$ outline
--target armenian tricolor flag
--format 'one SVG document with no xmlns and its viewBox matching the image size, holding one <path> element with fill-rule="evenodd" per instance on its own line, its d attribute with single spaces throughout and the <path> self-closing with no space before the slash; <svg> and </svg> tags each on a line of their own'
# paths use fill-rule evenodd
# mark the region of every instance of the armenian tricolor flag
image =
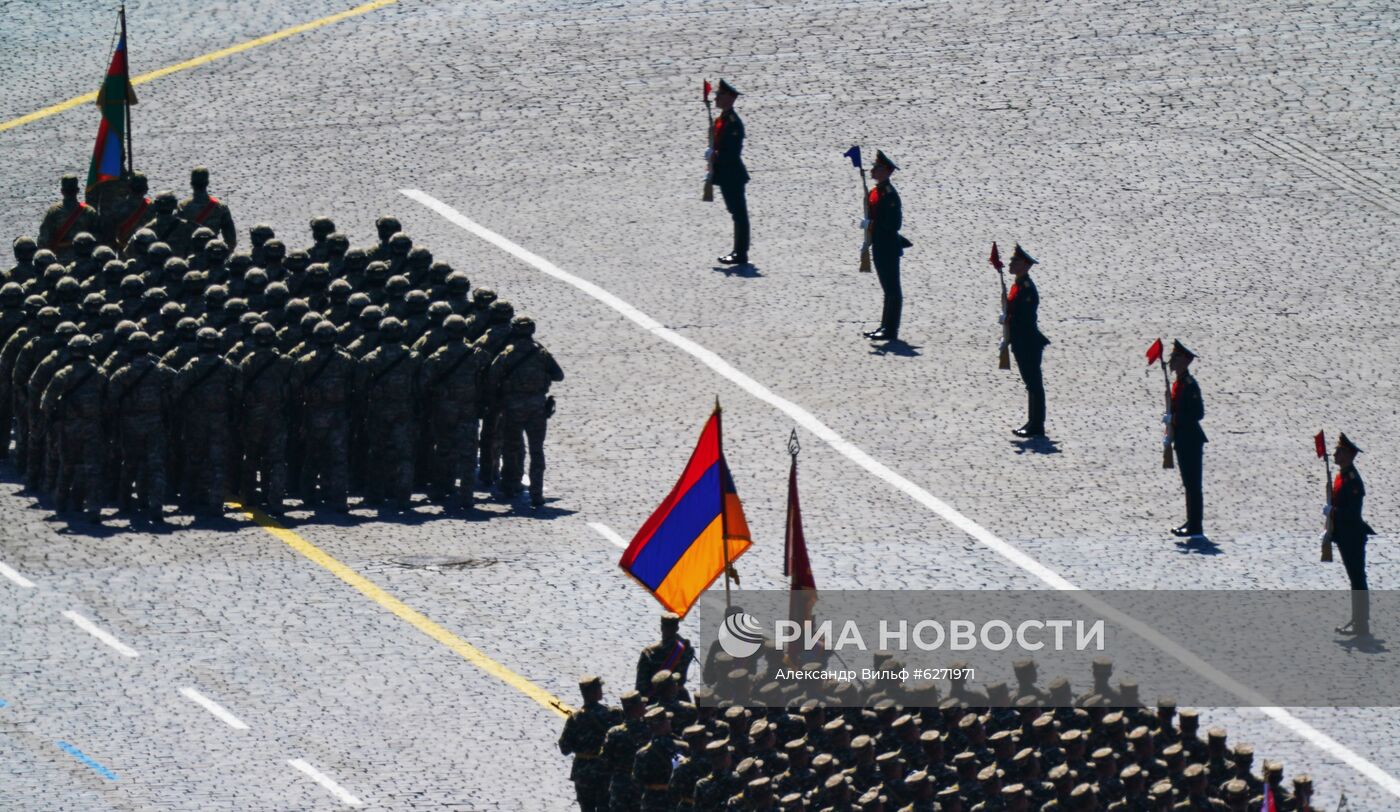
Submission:
<svg viewBox="0 0 1400 812">
<path fill-rule="evenodd" d="M 634 537 L 618 564 L 668 609 L 684 617 L 699 596 L 751 545 L 746 518 L 722 451 L 721 413 L 718 405 L 703 429 L 698 443 L 679 481 Z"/>
<path fill-rule="evenodd" d="M 102 116 L 85 187 L 89 190 L 103 182 L 119 178 L 125 170 L 125 154 L 123 141 L 126 131 L 128 106 L 137 102 L 130 82 L 127 55 L 124 11 L 122 17 L 122 33 L 112 56 L 108 71 L 98 92 L 96 101 Z"/>
</svg>

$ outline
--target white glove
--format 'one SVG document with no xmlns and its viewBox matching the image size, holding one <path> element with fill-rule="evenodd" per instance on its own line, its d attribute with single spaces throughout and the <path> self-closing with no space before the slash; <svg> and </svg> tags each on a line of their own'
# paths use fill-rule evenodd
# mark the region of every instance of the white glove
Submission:
<svg viewBox="0 0 1400 812">
<path fill-rule="evenodd" d="M 865 218 L 860 221 L 859 228 L 863 230 L 869 227 L 869 219 Z"/>
<path fill-rule="evenodd" d="M 1328 517 L 1332 510 L 1332 505 L 1328 504 L 1325 504 L 1322 510 L 1322 514 L 1324 517 Z"/>
<path fill-rule="evenodd" d="M 1164 436 L 1162 441 L 1164 448 L 1169 448 L 1172 444 L 1172 440 L 1169 436 Z"/>
<path fill-rule="evenodd" d="M 998 315 L 998 324 L 1005 324 L 1006 314 L 1003 312 Z"/>
<path fill-rule="evenodd" d="M 1006 341 L 999 341 L 998 348 L 998 352 L 1008 349 L 1008 345 Z"/>
<path fill-rule="evenodd" d="M 713 153 L 714 152 L 712 148 L 706 148 L 704 156 L 707 161 L 712 157 Z"/>
<path fill-rule="evenodd" d="M 1163 413 L 1162 418 L 1162 423 L 1169 426 L 1172 422 L 1172 416 L 1169 412 L 1167 413 Z"/>
</svg>

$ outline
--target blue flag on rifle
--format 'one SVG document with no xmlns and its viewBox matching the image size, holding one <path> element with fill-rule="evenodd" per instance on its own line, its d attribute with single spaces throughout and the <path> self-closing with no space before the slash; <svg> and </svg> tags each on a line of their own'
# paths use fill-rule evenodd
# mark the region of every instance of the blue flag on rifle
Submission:
<svg viewBox="0 0 1400 812">
<path fill-rule="evenodd" d="M 862 168 L 860 147 L 857 145 L 852 147 L 843 154 L 843 157 L 849 158 L 855 168 Z"/>
</svg>

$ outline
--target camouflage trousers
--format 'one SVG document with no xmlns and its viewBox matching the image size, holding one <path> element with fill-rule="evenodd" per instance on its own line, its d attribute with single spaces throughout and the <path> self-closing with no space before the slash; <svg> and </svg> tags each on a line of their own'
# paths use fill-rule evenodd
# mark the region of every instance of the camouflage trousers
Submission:
<svg viewBox="0 0 1400 812">
<path fill-rule="evenodd" d="M 430 468 L 430 491 L 436 499 L 454 495 L 465 506 L 470 506 L 474 500 L 475 473 L 478 449 L 478 423 L 474 408 L 436 402 L 429 408 L 427 427 L 423 434 L 431 444 L 428 456 Z"/>
<path fill-rule="evenodd" d="M 52 439 L 40 419 L 38 399 L 29 395 L 26 399 L 26 422 L 28 429 L 28 438 L 26 444 L 26 454 L 22 461 L 26 485 L 33 490 L 43 487 L 43 462 L 49 450 L 47 442 Z"/>
<path fill-rule="evenodd" d="M 411 411 L 407 408 L 395 408 L 386 404 L 377 404 L 366 421 L 368 480 L 365 487 L 365 497 L 372 502 L 388 498 L 401 507 L 407 507 L 412 495 L 414 480 L 414 429 Z"/>
<path fill-rule="evenodd" d="M 500 413 L 499 424 L 502 457 L 501 488 L 507 492 L 520 489 L 527 443 L 529 455 L 530 492 L 533 499 L 538 500 L 543 496 L 543 478 L 546 465 L 544 451 L 544 445 L 548 419 L 546 407 L 543 396 L 506 404 Z"/>
<path fill-rule="evenodd" d="M 254 503 L 260 481 L 262 486 L 261 503 L 273 510 L 280 510 L 286 497 L 288 433 L 284 421 L 277 417 L 266 415 L 250 415 L 244 422 L 241 434 L 242 452 L 239 491 L 244 504 Z"/>
<path fill-rule="evenodd" d="M 100 446 L 101 438 L 95 424 L 88 421 L 67 421 L 54 433 L 58 435 L 59 458 L 55 478 L 54 496 L 59 512 L 80 508 L 90 515 L 98 514 L 101 506 L 100 457 L 93 452 Z"/>
<path fill-rule="evenodd" d="M 13 423 L 12 400 L 8 387 L 0 388 L 0 460 L 6 459 L 9 455 L 10 443 Z"/>
<path fill-rule="evenodd" d="M 14 459 L 17 468 L 22 472 L 27 461 L 28 431 L 28 419 L 27 396 L 21 396 L 16 390 L 11 397 L 11 408 L 14 419 L 14 428 L 15 440 Z"/>
<path fill-rule="evenodd" d="M 224 495 L 227 490 L 228 463 L 231 447 L 231 434 L 227 413 L 190 412 L 182 422 L 182 438 L 174 450 L 174 457 L 182 459 L 180 488 L 183 499 L 196 509 L 216 514 L 222 513 Z"/>
<path fill-rule="evenodd" d="M 303 450 L 300 486 L 300 497 L 308 505 L 323 502 L 335 510 L 346 510 L 348 494 L 348 430 L 339 415 L 305 421 L 301 440 Z"/>
<path fill-rule="evenodd" d="M 121 417 L 118 429 L 120 452 L 120 472 L 118 476 L 118 500 L 123 503 L 129 500 L 134 489 L 136 496 L 136 505 L 154 517 L 161 515 L 167 488 L 167 447 L 165 427 L 158 412 L 125 414 Z"/>
</svg>

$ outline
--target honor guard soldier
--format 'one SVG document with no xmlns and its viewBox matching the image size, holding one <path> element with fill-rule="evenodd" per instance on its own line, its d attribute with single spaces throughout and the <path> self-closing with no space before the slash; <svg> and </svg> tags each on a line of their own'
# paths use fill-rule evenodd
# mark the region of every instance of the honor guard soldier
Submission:
<svg viewBox="0 0 1400 812">
<path fill-rule="evenodd" d="M 237 233 L 228 206 L 208 193 L 209 170 L 202 166 L 193 168 L 191 175 L 192 196 L 181 202 L 179 206 L 180 216 L 189 222 L 193 229 L 205 227 L 210 229 L 223 240 L 231 251 L 237 247 Z"/>
<path fill-rule="evenodd" d="M 648 697 L 652 689 L 652 677 L 662 669 L 680 675 L 681 686 L 685 684 L 689 668 L 695 657 L 693 646 L 687 639 L 679 635 L 680 617 L 674 613 L 667 612 L 661 616 L 661 640 L 643 649 L 636 668 L 636 689 Z"/>
<path fill-rule="evenodd" d="M 732 218 L 734 226 L 733 252 L 717 259 L 723 265 L 747 265 L 750 245 L 750 226 L 746 198 L 746 185 L 750 178 L 742 161 L 744 124 L 733 108 L 740 92 L 721 78 L 715 100 L 722 113 L 714 120 L 711 140 L 712 146 L 707 156 L 710 162 L 709 181 L 720 188 L 726 207 Z"/>
<path fill-rule="evenodd" d="M 1375 533 L 1362 517 L 1365 488 L 1361 477 L 1354 465 L 1356 455 L 1362 451 L 1343 434 L 1339 435 L 1333 454 L 1339 469 L 1333 484 L 1333 496 L 1330 510 L 1332 522 L 1331 538 L 1339 548 L 1351 591 L 1352 616 L 1349 622 L 1336 629 L 1337 633 L 1362 637 L 1370 635 L 1369 618 L 1370 607 L 1365 568 L 1365 550 L 1367 538 Z"/>
<path fill-rule="evenodd" d="M 878 150 L 870 175 L 877 185 L 868 193 L 868 223 L 861 223 L 862 230 L 869 227 L 871 257 L 883 294 L 883 303 L 880 327 L 864 334 L 867 338 L 892 342 L 898 340 L 902 311 L 902 291 L 900 277 L 900 260 L 904 248 L 913 244 L 898 233 L 902 223 L 902 207 L 898 193 L 890 182 L 891 174 L 899 168 L 882 151 Z"/>
<path fill-rule="evenodd" d="M 124 250 L 131 237 L 151 216 L 150 211 L 152 201 L 148 193 L 148 182 L 144 173 L 134 172 L 127 179 L 129 192 L 126 197 L 105 206 L 101 216 L 104 223 L 104 233 L 109 243 L 119 251 Z"/>
<path fill-rule="evenodd" d="M 1189 371 L 1189 366 L 1196 356 L 1176 339 L 1167 364 L 1176 376 L 1171 388 L 1173 444 L 1176 450 L 1178 467 L 1185 492 L 1187 521 L 1172 530 L 1172 534 L 1181 538 L 1203 535 L 1203 503 L 1202 482 L 1203 448 L 1208 439 L 1199 425 L 1204 416 L 1204 406 L 1199 386 Z"/>
<path fill-rule="evenodd" d="M 1022 427 L 1012 430 L 1017 437 L 1027 438 L 1044 436 L 1046 404 L 1042 370 L 1042 359 L 1044 348 L 1051 343 L 1038 329 L 1038 290 L 1029 275 L 1031 267 L 1039 263 L 1017 243 L 1008 266 L 1016 279 L 1007 294 L 1006 312 L 1004 317 L 1009 325 L 1009 343 L 1028 395 L 1028 419 Z"/>
<path fill-rule="evenodd" d="M 596 676 L 584 676 L 578 683 L 584 701 L 583 705 L 568 716 L 558 743 L 561 753 L 574 757 L 569 779 L 574 783 L 581 812 L 607 812 L 608 806 L 609 770 L 601 757 L 607 730 L 623 721 L 620 712 L 605 705 L 602 700 L 602 680 Z"/>
<path fill-rule="evenodd" d="M 76 175 L 66 174 L 61 179 L 62 200 L 49 208 L 41 222 L 38 239 L 39 246 L 53 252 L 60 263 L 70 263 L 74 257 L 72 239 L 80 232 L 95 234 L 102 233 L 99 214 L 96 209 L 78 199 L 79 183 Z"/>
</svg>

